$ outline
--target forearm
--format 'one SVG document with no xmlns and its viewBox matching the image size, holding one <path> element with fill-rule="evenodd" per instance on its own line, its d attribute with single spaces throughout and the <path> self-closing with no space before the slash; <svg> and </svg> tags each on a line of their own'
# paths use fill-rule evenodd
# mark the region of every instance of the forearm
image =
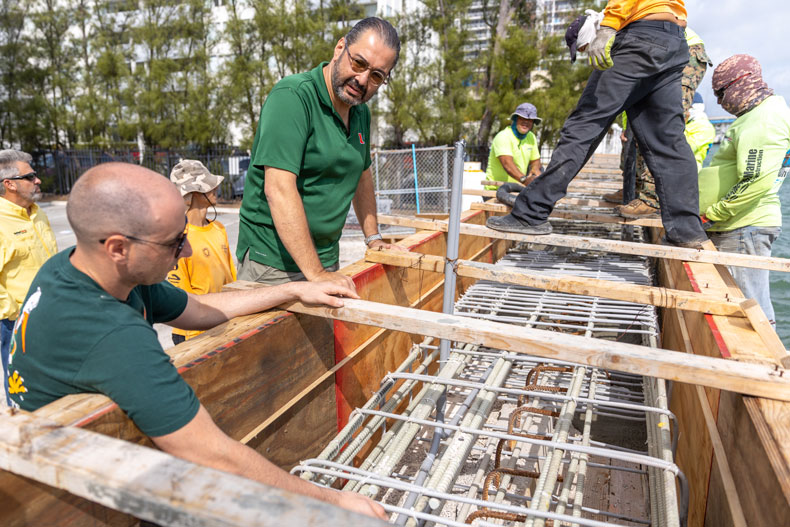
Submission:
<svg viewBox="0 0 790 527">
<path fill-rule="evenodd" d="M 532 176 L 532 175 L 536 176 L 540 175 L 541 166 L 541 162 L 540 159 L 536 159 L 532 161 L 531 161 L 528 168 L 528 174 L 526 175 Z"/>
<path fill-rule="evenodd" d="M 513 160 L 512 156 L 503 156 L 505 155 L 499 157 L 499 160 L 503 168 L 508 175 L 517 181 L 521 181 L 521 180 L 526 174 L 522 173 L 518 168 Z"/>
<path fill-rule="evenodd" d="M 286 176 L 270 174 L 272 169 L 266 168 L 266 175 L 265 192 L 270 208 L 273 222 L 276 230 L 287 251 L 304 275 L 309 280 L 324 271 L 314 246 L 303 204 L 295 183 L 295 175 L 285 172 Z"/>
<path fill-rule="evenodd" d="M 355 213 L 361 226 L 365 237 L 378 233 L 377 214 L 377 208 L 375 195 L 372 175 L 369 169 L 363 172 L 356 191 L 352 201 Z"/>
<path fill-rule="evenodd" d="M 292 282 L 275 286 L 264 286 L 250 290 L 221 292 L 202 295 L 190 295 L 186 312 L 187 316 L 180 317 L 169 324 L 173 326 L 189 330 L 204 330 L 209 329 L 236 317 L 267 310 L 297 298 L 295 291 L 295 286 Z"/>
</svg>

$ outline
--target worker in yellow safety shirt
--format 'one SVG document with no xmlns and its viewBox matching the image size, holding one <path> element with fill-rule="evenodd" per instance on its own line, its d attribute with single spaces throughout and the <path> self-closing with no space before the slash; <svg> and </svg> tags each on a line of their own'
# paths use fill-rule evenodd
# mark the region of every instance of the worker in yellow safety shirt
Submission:
<svg viewBox="0 0 790 527">
<path fill-rule="evenodd" d="M 24 152 L 9 149 L 0 151 L 0 354 L 5 383 L 7 387 L 7 370 L 13 330 L 20 313 L 20 307 L 39 268 L 57 252 L 56 240 L 46 215 L 35 202 L 41 198 L 40 185 L 41 181 L 31 166 L 32 157 Z M 5 394 L 0 400 L 0 407 L 10 402 Z"/>
<path fill-rule="evenodd" d="M 187 221 L 187 237 L 193 251 L 190 256 L 179 259 L 176 267 L 169 273 L 167 278 L 170 283 L 183 290 L 194 294 L 219 293 L 224 285 L 236 280 L 236 270 L 229 246 L 228 238 L 224 225 L 215 219 L 211 222 L 207 218 L 209 207 L 215 207 L 217 198 L 217 188 L 223 180 L 223 176 L 211 174 L 201 162 L 196 160 L 183 160 L 172 169 L 170 178 L 177 187 L 185 201 Z M 191 331 L 174 328 L 172 337 L 174 344 L 178 344 L 201 333 L 201 331 Z"/>
</svg>

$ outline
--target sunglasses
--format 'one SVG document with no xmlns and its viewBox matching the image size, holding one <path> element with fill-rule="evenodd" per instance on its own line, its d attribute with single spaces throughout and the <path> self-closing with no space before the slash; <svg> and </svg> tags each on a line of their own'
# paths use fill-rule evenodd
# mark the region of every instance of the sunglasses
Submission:
<svg viewBox="0 0 790 527">
<path fill-rule="evenodd" d="M 158 242 L 139 238 L 129 235 L 121 234 L 123 237 L 136 242 L 162 246 L 175 250 L 174 258 L 178 258 L 184 248 L 187 238 L 186 224 L 183 232 L 171 242 Z M 99 240 L 99 243 L 104 244 L 107 238 Z"/>
<path fill-rule="evenodd" d="M 752 74 L 749 72 L 738 77 L 724 86 L 720 88 L 713 90 L 715 96 L 720 99 L 724 96 L 724 92 L 734 84 L 740 80 Z"/>
<path fill-rule="evenodd" d="M 367 61 L 361 58 L 352 57 L 348 48 L 345 47 L 352 71 L 360 74 L 370 70 L 369 81 L 372 85 L 377 86 L 387 83 L 389 74 L 381 70 L 371 68 Z"/>
<path fill-rule="evenodd" d="M 37 175 L 36 172 L 30 172 L 30 173 L 13 177 L 9 177 L 4 179 L 11 180 L 20 180 L 24 179 L 33 182 L 37 179 Z"/>
</svg>

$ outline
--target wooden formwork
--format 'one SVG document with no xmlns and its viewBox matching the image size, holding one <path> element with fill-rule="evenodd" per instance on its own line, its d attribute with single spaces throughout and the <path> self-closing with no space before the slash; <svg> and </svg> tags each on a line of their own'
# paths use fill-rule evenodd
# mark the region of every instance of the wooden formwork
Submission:
<svg viewBox="0 0 790 527">
<path fill-rule="evenodd" d="M 366 326 L 330 321 L 323 318 L 276 310 L 235 319 L 167 351 L 178 369 L 221 429 L 233 438 L 242 440 L 282 468 L 289 469 L 302 459 L 320 451 L 346 421 L 351 408 L 362 404 L 377 387 L 384 374 L 398 365 L 408 353 L 413 335 Z M 133 526 L 139 522 L 136 518 L 31 479 L 0 470 L 0 525 L 7 527 L 38 526 Z M 433 310 L 441 310 L 443 277 L 435 273 L 358 262 L 343 269 L 355 282 L 363 299 Z M 64 426 L 72 426 L 153 448 L 151 441 L 105 396 L 85 394 L 65 397 L 32 413 Z M 490 262 L 502 255 L 508 242 L 463 236 L 460 258 Z M 416 251 L 437 255 L 445 253 L 446 235 L 442 233 L 418 233 L 400 242 Z M 300 397 L 301 393 L 350 353 L 356 356 L 348 365 Z M 475 211 L 466 213 L 462 221 L 481 224 L 486 220 L 483 212 Z M 261 430 L 257 428 L 286 404 L 290 409 Z M 472 282 L 471 278 L 458 280 L 459 294 Z"/>
</svg>

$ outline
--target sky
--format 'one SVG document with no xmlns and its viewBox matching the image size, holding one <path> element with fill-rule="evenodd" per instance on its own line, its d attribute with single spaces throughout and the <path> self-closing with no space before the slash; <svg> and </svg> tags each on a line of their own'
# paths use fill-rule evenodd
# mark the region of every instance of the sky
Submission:
<svg viewBox="0 0 790 527">
<path fill-rule="evenodd" d="M 787 22 L 790 15 L 790 0 L 685 0 L 688 13 L 688 26 L 694 29 L 705 42 L 706 51 L 714 63 L 714 68 L 709 68 L 698 89 L 706 105 L 706 112 L 710 118 L 730 115 L 717 104 L 711 88 L 712 73 L 716 65 L 732 55 L 744 53 L 756 57 L 762 65 L 764 79 L 770 88 L 790 102 L 790 27 Z"/>
</svg>

